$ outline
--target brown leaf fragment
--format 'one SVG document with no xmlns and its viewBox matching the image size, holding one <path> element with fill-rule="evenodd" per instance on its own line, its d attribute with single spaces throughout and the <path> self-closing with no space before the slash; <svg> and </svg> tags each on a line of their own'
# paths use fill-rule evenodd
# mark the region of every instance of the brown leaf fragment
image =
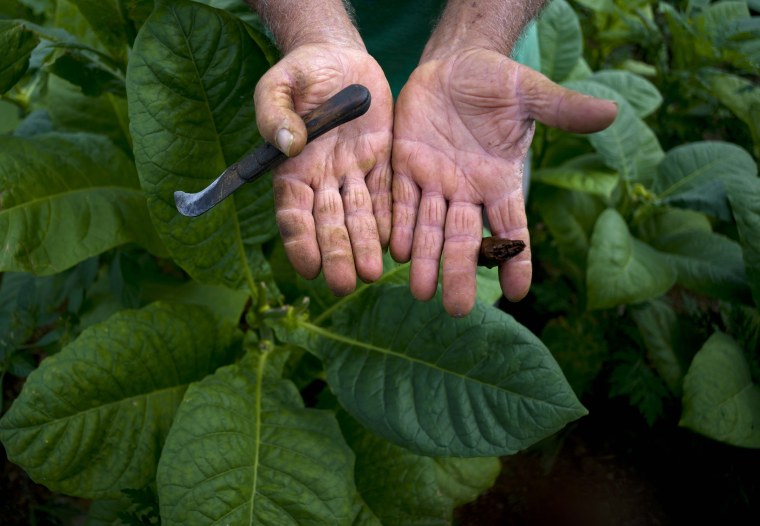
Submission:
<svg viewBox="0 0 760 526">
<path fill-rule="evenodd" d="M 478 266 L 483 266 L 489 268 L 496 266 L 508 260 L 522 252 L 525 247 L 525 243 L 520 240 L 514 240 L 496 237 L 487 237 L 482 239 L 478 259 Z"/>
</svg>

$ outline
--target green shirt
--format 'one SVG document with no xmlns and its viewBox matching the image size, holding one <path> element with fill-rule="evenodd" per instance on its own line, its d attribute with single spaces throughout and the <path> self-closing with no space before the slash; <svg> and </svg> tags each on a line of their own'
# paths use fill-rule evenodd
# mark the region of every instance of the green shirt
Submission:
<svg viewBox="0 0 760 526">
<path fill-rule="evenodd" d="M 379 62 L 385 73 L 395 97 L 401 89 L 418 62 L 429 36 L 445 5 L 445 0 L 351 0 L 355 10 L 357 25 L 370 54 Z M 514 60 L 538 70 L 540 66 L 540 60 L 537 35 L 535 23 L 531 23 L 526 29 L 511 55 Z"/>
</svg>

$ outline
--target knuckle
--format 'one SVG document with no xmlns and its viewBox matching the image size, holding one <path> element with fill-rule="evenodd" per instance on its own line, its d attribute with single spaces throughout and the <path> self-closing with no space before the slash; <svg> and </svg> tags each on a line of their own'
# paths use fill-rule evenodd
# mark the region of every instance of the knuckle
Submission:
<svg viewBox="0 0 760 526">
<path fill-rule="evenodd" d="M 419 213 L 419 221 L 421 225 L 441 225 L 444 221 L 446 210 L 445 204 L 439 200 L 435 199 L 428 202 L 427 206 L 421 206 Z"/>
<path fill-rule="evenodd" d="M 302 211 L 290 210 L 281 210 L 276 213 L 276 220 L 282 239 L 286 241 L 301 239 L 308 236 L 312 229 L 306 215 Z"/>
<path fill-rule="evenodd" d="M 354 212 L 366 208 L 368 203 L 368 196 L 365 191 L 360 185 L 348 184 L 343 188 L 344 199 L 347 211 Z"/>
<path fill-rule="evenodd" d="M 413 246 L 413 253 L 415 258 L 435 259 L 439 258 L 442 239 L 440 232 L 436 230 L 425 228 L 416 228 Z"/>
<path fill-rule="evenodd" d="M 341 214 L 343 212 L 341 200 L 338 193 L 328 190 L 319 192 L 315 213 L 318 216 L 333 216 Z"/>
</svg>

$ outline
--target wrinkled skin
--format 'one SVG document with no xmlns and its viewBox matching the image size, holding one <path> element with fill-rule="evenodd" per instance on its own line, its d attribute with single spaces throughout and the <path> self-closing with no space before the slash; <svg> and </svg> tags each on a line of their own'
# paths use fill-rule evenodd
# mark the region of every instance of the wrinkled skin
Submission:
<svg viewBox="0 0 760 526">
<path fill-rule="evenodd" d="M 571 132 L 587 133 L 604 129 L 613 122 L 617 109 L 614 103 L 593 98 L 561 88 L 542 75 L 493 51 L 475 48 L 462 50 L 445 58 L 422 63 L 413 73 L 399 96 L 395 111 L 393 146 L 393 222 L 390 248 L 394 259 L 402 262 L 411 259 L 410 284 L 412 294 L 419 300 L 429 300 L 436 293 L 440 260 L 443 255 L 442 285 L 444 307 L 452 316 L 464 316 L 473 308 L 476 296 L 476 267 L 483 222 L 483 208 L 494 236 L 522 240 L 527 244 L 523 253 L 499 266 L 501 288 L 509 300 L 516 301 L 527 295 L 532 275 L 531 256 L 523 193 L 523 165 L 534 133 L 534 120 Z"/>
<path fill-rule="evenodd" d="M 322 268 L 327 285 L 338 296 L 354 291 L 357 276 L 364 281 L 374 281 L 382 275 L 382 248 L 388 245 L 391 223 L 391 183 L 392 97 L 388 83 L 378 64 L 365 51 L 346 46 L 304 45 L 293 50 L 267 72 L 257 85 L 254 96 L 259 130 L 267 141 L 276 143 L 277 131 L 286 127 L 294 137 L 288 153 L 291 157 L 276 170 L 273 181 L 277 221 L 288 258 L 297 272 L 307 279 L 315 278 Z M 332 131 L 317 139 L 305 150 L 306 130 L 300 117 L 345 87 L 356 82 L 370 89 L 372 102 L 367 114 Z"/>
</svg>

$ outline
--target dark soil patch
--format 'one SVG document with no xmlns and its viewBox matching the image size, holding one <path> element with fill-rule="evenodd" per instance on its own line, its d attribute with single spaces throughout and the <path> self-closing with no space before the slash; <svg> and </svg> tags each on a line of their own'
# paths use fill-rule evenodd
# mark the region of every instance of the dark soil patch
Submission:
<svg viewBox="0 0 760 526">
<path fill-rule="evenodd" d="M 760 524 L 760 451 L 737 448 L 718 443 L 673 426 L 630 428 L 638 416 L 629 409 L 607 400 L 606 407 L 588 405 L 591 414 L 557 436 L 525 452 L 503 459 L 503 471 L 493 488 L 475 501 L 457 510 L 457 521 L 462 526 L 670 526 L 700 524 L 729 524 L 739 526 Z"/>
</svg>

